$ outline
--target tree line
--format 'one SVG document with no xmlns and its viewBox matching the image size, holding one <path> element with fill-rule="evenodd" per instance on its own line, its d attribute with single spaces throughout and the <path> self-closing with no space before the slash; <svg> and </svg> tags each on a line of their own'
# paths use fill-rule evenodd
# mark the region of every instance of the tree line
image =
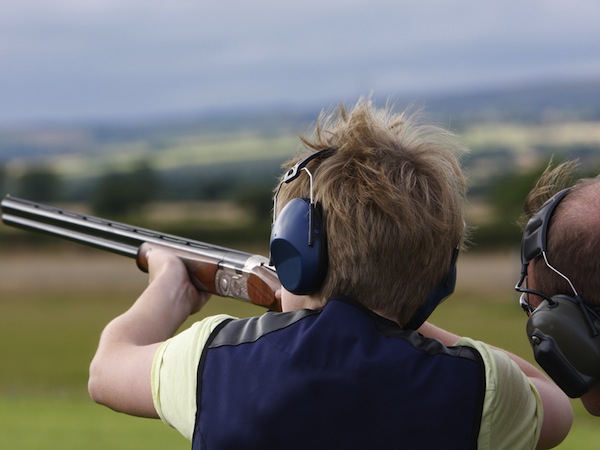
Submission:
<svg viewBox="0 0 600 450">
<path fill-rule="evenodd" d="M 116 171 L 108 172 L 75 188 L 67 188 L 68 183 L 49 166 L 31 166 L 15 180 L 9 178 L 6 168 L 0 165 L 0 188 L 4 193 L 10 183 L 12 195 L 44 203 L 53 203 L 63 201 L 78 201 L 87 203 L 94 215 L 115 219 L 133 216 L 143 216 L 143 209 L 152 202 L 185 200 L 202 201 L 229 201 L 244 209 L 253 220 L 257 230 L 266 227 L 271 218 L 273 189 L 279 172 L 279 164 L 273 164 L 259 176 L 249 169 L 245 174 L 238 169 L 231 171 L 209 171 L 200 175 L 166 174 L 156 170 L 148 161 L 142 160 L 128 172 Z M 516 224 L 521 213 L 524 199 L 546 164 L 524 172 L 502 171 L 471 188 L 470 196 L 486 206 L 490 212 L 488 220 L 475 226 L 472 237 L 475 249 L 501 248 L 518 244 L 520 240 L 520 230 Z M 595 175 L 594 169 L 588 168 L 589 174 Z"/>
<path fill-rule="evenodd" d="M 148 161 L 142 159 L 128 171 L 109 171 L 96 178 L 92 178 L 74 183 L 68 182 L 49 165 L 32 165 L 16 178 L 9 177 L 6 167 L 0 165 L 0 192 L 8 193 L 9 186 L 11 195 L 43 203 L 52 203 L 68 201 L 86 202 L 94 214 L 103 216 L 122 217 L 141 214 L 147 205 L 158 200 L 165 201 L 190 200 L 205 201 L 228 200 L 242 207 L 255 217 L 270 216 L 272 204 L 271 196 L 278 165 L 274 167 L 273 176 L 247 177 L 229 176 L 221 173 L 199 176 L 172 174 L 164 174 L 154 169 Z"/>
</svg>

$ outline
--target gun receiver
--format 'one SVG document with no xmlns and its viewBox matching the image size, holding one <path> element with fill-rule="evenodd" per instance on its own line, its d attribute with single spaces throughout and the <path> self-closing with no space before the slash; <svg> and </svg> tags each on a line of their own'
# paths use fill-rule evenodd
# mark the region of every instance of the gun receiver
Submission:
<svg viewBox="0 0 600 450">
<path fill-rule="evenodd" d="M 143 271 L 148 272 L 147 254 L 151 248 L 163 248 L 175 254 L 184 262 L 196 287 L 220 296 L 233 298 L 245 301 L 277 311 L 281 310 L 280 304 L 275 295 L 275 291 L 281 286 L 276 273 L 265 257 L 146 229 L 82 214 L 10 196 L 6 196 L 0 203 L 2 221 L 7 225 L 31 231 L 35 231 L 73 241 L 88 246 L 108 251 L 135 259 L 138 267 Z"/>
</svg>

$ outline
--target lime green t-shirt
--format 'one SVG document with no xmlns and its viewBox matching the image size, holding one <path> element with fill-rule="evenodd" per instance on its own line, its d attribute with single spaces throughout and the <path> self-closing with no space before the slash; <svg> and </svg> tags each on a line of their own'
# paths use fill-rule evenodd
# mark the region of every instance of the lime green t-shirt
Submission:
<svg viewBox="0 0 600 450">
<path fill-rule="evenodd" d="M 503 450 L 534 449 L 539 438 L 543 419 L 543 414 L 541 400 L 534 386 L 513 361 L 503 352 L 492 348 L 484 343 L 467 338 L 461 338 L 456 344 L 475 348 L 481 355 L 485 364 L 486 378 L 486 390 L 482 417 L 478 439 L 478 450 Z M 196 405 L 197 370 L 204 345 L 215 327 L 223 321 L 232 318 L 226 314 L 209 317 L 194 324 L 186 330 L 165 342 L 155 354 L 152 372 L 152 392 L 155 407 L 161 419 L 191 441 L 195 425 Z"/>
</svg>

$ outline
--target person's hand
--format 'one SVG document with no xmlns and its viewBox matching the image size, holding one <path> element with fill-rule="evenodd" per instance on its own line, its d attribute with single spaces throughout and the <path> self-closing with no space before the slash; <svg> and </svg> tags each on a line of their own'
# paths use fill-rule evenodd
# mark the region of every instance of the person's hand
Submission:
<svg viewBox="0 0 600 450">
<path fill-rule="evenodd" d="M 211 296 L 209 292 L 200 290 L 193 284 L 188 271 L 185 265 L 181 259 L 168 251 L 154 248 L 149 250 L 146 256 L 148 261 L 149 280 L 150 284 L 163 284 L 167 290 L 164 294 L 165 301 L 171 301 L 182 303 L 184 307 L 189 307 L 189 314 L 193 314 L 201 309 Z"/>
</svg>

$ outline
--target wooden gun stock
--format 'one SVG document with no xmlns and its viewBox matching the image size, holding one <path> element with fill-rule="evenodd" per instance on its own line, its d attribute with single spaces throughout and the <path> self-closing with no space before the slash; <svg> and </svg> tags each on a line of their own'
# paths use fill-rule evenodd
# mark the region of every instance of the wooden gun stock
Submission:
<svg viewBox="0 0 600 450">
<path fill-rule="evenodd" d="M 265 257 L 146 229 L 65 210 L 27 200 L 6 196 L 0 203 L 2 214 L 2 221 L 7 225 L 43 233 L 133 258 L 141 270 L 148 272 L 147 253 L 152 248 L 165 249 L 180 258 L 186 266 L 193 282 L 197 288 L 221 296 L 245 301 L 277 311 L 281 310 L 280 302 L 275 298 L 275 291 L 281 287 L 275 271 Z"/>
</svg>

